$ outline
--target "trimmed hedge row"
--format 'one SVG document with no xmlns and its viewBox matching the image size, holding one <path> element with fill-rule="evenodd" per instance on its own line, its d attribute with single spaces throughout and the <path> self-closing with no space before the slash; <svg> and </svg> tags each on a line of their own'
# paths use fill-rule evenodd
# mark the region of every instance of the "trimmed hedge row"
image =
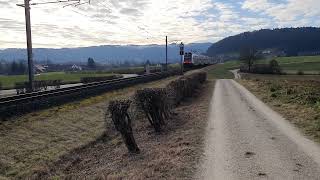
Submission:
<svg viewBox="0 0 320 180">
<path fill-rule="evenodd" d="M 207 73 L 203 71 L 198 71 L 189 75 L 183 76 L 180 78 L 171 82 L 164 88 L 147 88 L 136 91 L 133 100 L 134 104 L 136 105 L 133 110 L 137 112 L 143 112 L 146 118 L 149 122 L 156 132 L 161 132 L 166 124 L 166 120 L 170 118 L 173 114 L 172 109 L 178 105 L 185 98 L 193 96 L 197 89 L 206 81 L 207 77 Z M 119 123 L 114 123 L 117 129 L 128 129 L 132 130 L 131 124 L 131 120 L 128 113 L 129 105 L 130 107 L 131 101 L 129 100 L 117 100 L 115 101 L 111 101 L 108 107 L 106 114 L 111 114 L 113 122 L 117 121 Z M 125 142 L 129 152 L 136 153 L 140 152 L 135 150 L 136 143 L 128 143 L 127 132 L 120 131 Z M 130 101 L 124 109 L 122 102 L 128 102 Z M 130 119 L 130 123 L 126 123 L 126 118 L 123 116 L 126 116 L 128 120 Z M 123 126 L 122 128 L 119 128 L 119 124 Z M 130 138 L 134 137 L 130 133 Z M 121 110 L 122 109 L 121 113 L 117 113 Z M 134 139 L 130 141 L 135 142 Z M 130 127 L 126 126 L 130 125 Z"/>
</svg>

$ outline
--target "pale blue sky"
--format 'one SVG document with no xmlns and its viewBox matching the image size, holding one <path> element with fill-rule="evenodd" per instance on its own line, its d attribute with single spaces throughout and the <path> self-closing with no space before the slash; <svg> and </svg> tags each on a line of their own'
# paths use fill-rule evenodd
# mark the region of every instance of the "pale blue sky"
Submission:
<svg viewBox="0 0 320 180">
<path fill-rule="evenodd" d="M 264 28 L 294 27 L 305 26 L 320 26 L 320 0 L 91 0 L 92 5 L 84 5 L 77 7 L 69 7 L 63 8 L 63 4 L 35 6 L 31 8 L 34 47 L 73 47 L 112 44 L 164 44 L 164 36 L 168 35 L 170 42 L 183 41 L 187 43 L 194 42 L 215 42 L 225 37 L 246 31 L 258 30 Z M 16 3 L 23 3 L 23 0 L 0 0 L 0 48 L 16 47 L 21 48 L 25 48 L 25 41 L 24 12 L 23 8 L 15 6 Z M 30 2 L 45 2 L 50 0 L 33 0 Z"/>
</svg>

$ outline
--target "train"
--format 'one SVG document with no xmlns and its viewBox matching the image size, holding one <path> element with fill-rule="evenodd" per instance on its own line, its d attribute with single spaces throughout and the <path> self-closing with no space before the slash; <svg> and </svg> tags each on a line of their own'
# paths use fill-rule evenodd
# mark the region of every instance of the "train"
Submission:
<svg viewBox="0 0 320 180">
<path fill-rule="evenodd" d="M 184 56 L 183 65 L 186 68 L 190 68 L 194 67 L 205 66 L 215 64 L 218 62 L 215 58 L 203 55 L 196 54 L 191 52 L 185 52 Z"/>
</svg>

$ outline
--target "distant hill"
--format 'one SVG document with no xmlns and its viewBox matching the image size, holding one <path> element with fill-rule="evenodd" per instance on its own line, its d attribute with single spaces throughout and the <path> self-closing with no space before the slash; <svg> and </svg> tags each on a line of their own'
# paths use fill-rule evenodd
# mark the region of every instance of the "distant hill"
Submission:
<svg viewBox="0 0 320 180">
<path fill-rule="evenodd" d="M 257 31 L 249 32 L 242 33 L 237 35 L 228 37 L 222 40 L 215 43 L 208 49 L 207 54 L 211 56 L 239 53 L 240 49 L 244 47 L 253 47 L 259 50 L 270 49 L 276 49 L 284 52 L 288 56 L 295 56 L 299 54 L 306 54 L 314 52 L 320 52 L 320 28 L 310 27 L 304 27 L 300 28 L 291 28 L 275 29 L 271 30 L 269 29 L 265 29 Z"/>
<path fill-rule="evenodd" d="M 37 48 L 33 49 L 35 61 L 36 60 L 40 61 L 49 60 L 54 63 L 79 62 L 87 62 L 88 57 L 92 57 L 96 61 L 102 63 L 114 63 L 133 62 L 137 63 L 144 62 L 149 59 L 152 62 L 164 62 L 165 58 L 165 45 L 122 45 L 124 46 L 116 45 L 106 45 L 102 46 L 85 47 L 77 48 L 69 48 L 55 49 Z M 0 51 L 0 60 L 2 59 L 11 61 L 14 60 L 26 59 L 26 49 L 5 49 Z M 186 51 L 194 51 L 198 53 L 205 53 L 208 48 L 213 44 L 211 43 L 192 43 L 186 45 Z M 176 44 L 170 44 L 168 47 L 168 60 L 171 62 L 177 62 L 180 60 L 179 53 L 179 46 Z"/>
</svg>

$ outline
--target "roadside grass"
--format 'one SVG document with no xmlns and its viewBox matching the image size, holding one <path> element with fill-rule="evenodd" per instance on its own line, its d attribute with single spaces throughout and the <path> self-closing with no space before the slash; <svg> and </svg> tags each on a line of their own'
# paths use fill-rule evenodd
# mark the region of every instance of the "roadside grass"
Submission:
<svg viewBox="0 0 320 180">
<path fill-rule="evenodd" d="M 80 82 L 81 77 L 97 77 L 114 75 L 111 73 L 75 73 L 55 72 L 51 72 L 49 73 L 44 73 L 35 76 L 35 80 L 62 80 L 63 83 L 76 83 Z M 10 89 L 14 88 L 15 83 L 28 81 L 28 76 L 26 75 L 18 75 L 6 76 L 0 75 L 0 82 L 2 85 L 4 90 L 5 89 Z"/>
<path fill-rule="evenodd" d="M 261 78 L 257 77 L 253 79 L 243 79 L 238 81 L 255 94 L 263 101 L 271 106 L 275 110 L 281 114 L 288 120 L 294 124 L 302 130 L 305 134 L 320 143 L 320 81 L 297 79 L 292 78 L 286 79 L 278 79 L 276 75 L 274 78 Z"/>
<path fill-rule="evenodd" d="M 229 61 L 222 64 L 218 64 L 214 65 L 207 71 L 208 73 L 208 78 L 211 79 L 233 79 L 234 77 L 233 73 L 229 71 L 235 69 L 236 69 L 240 67 L 240 61 Z"/>
<path fill-rule="evenodd" d="M 59 159 L 62 155 L 66 154 L 72 150 L 83 146 L 94 141 L 104 133 L 105 127 L 104 117 L 107 102 L 114 99 L 130 96 L 138 89 L 145 87 L 162 87 L 177 77 L 171 77 L 166 79 L 144 84 L 142 84 L 120 90 L 109 92 L 102 95 L 71 103 L 41 111 L 32 113 L 0 123 L 0 179 L 9 178 L 23 178 L 31 172 L 38 170 Z"/>
</svg>

